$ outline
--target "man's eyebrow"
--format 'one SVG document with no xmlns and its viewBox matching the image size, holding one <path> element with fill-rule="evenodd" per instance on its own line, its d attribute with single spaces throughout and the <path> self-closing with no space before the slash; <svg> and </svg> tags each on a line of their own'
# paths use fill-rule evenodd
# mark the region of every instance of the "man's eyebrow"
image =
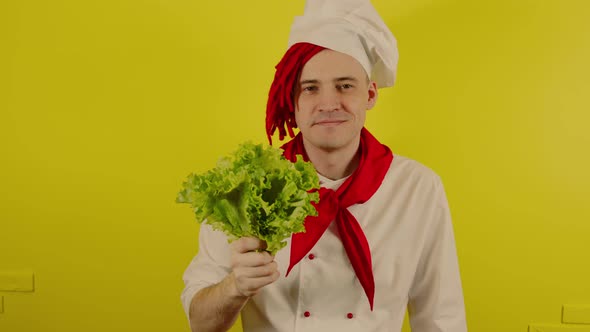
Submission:
<svg viewBox="0 0 590 332">
<path fill-rule="evenodd" d="M 334 79 L 335 82 L 348 81 L 352 81 L 357 82 L 358 80 L 357 78 L 350 76 L 343 76 L 345 77 L 341 77 Z"/>
<path fill-rule="evenodd" d="M 342 76 L 344 77 L 339 77 L 334 79 L 333 81 L 335 82 L 350 81 L 356 82 L 359 80 L 358 79 L 352 76 Z M 300 81 L 300 85 L 309 84 L 318 84 L 319 82 L 319 80 L 315 79 L 308 79 Z"/>
<path fill-rule="evenodd" d="M 315 79 L 306 79 L 308 80 L 304 80 L 300 81 L 300 85 L 309 84 L 315 84 L 319 83 L 319 80 Z"/>
</svg>

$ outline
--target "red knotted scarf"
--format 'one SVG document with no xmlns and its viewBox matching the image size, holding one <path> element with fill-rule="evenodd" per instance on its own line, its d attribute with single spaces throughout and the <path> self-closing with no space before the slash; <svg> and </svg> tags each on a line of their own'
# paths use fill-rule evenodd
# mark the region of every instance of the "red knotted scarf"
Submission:
<svg viewBox="0 0 590 332">
<path fill-rule="evenodd" d="M 369 244 L 359 223 L 347 208 L 355 204 L 361 204 L 370 199 L 380 186 L 388 170 L 393 159 L 393 154 L 387 146 L 381 144 L 364 127 L 361 132 L 360 145 L 360 158 L 358 167 L 353 173 L 336 191 L 321 187 L 320 192 L 320 199 L 316 207 L 319 216 L 306 218 L 305 223 L 306 232 L 293 234 L 291 244 L 291 252 L 290 263 L 287 273 L 312 249 L 332 221 L 336 221 L 339 234 L 346 252 L 356 274 L 367 296 L 372 311 L 375 285 L 372 270 L 372 262 Z M 283 146 L 285 157 L 294 162 L 297 154 L 303 155 L 307 161 L 307 156 L 305 152 L 301 134 L 298 134 L 295 138 Z"/>
</svg>

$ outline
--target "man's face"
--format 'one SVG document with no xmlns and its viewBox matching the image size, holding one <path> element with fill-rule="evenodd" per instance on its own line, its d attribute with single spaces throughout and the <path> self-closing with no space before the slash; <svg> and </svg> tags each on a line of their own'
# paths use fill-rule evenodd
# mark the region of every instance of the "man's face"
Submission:
<svg viewBox="0 0 590 332">
<path fill-rule="evenodd" d="M 339 52 L 328 50 L 323 50 L 308 61 L 302 70 L 296 94 L 295 119 L 306 145 L 326 151 L 332 151 L 344 149 L 358 143 L 360 132 L 365 123 L 366 111 L 374 106 L 377 98 L 377 88 L 375 82 L 369 82 L 365 71 L 358 61 L 350 56 Z"/>
</svg>

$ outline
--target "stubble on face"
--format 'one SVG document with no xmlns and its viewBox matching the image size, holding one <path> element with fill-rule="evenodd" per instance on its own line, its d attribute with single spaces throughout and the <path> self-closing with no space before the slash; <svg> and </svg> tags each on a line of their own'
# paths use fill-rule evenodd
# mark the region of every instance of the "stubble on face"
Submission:
<svg viewBox="0 0 590 332">
<path fill-rule="evenodd" d="M 365 122 L 366 110 L 372 107 L 369 96 L 372 83 L 368 82 L 368 77 L 362 66 L 353 58 L 345 54 L 329 50 L 324 50 L 312 58 L 303 68 L 296 93 L 296 120 L 307 146 L 330 152 L 349 147 L 357 146 L 360 138 L 360 132 Z"/>
</svg>

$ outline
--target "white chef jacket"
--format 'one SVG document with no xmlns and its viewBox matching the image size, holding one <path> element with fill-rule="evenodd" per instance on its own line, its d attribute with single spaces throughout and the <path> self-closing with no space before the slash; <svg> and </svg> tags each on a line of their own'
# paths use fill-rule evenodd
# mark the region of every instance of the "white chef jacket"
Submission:
<svg viewBox="0 0 590 332">
<path fill-rule="evenodd" d="M 285 278 L 290 256 L 290 243 L 275 255 L 281 277 L 274 283 L 266 286 L 247 302 L 241 313 L 243 329 L 247 332 L 277 331 L 284 332 L 336 331 L 340 332 L 379 331 L 400 331 L 407 306 L 413 332 L 467 332 L 463 296 L 452 225 L 445 193 L 440 179 L 433 171 L 413 160 L 396 155 L 380 187 L 369 201 L 348 208 L 361 225 L 370 246 L 375 284 L 374 307 L 372 312 L 365 292 L 357 278 L 340 239 L 336 223 L 332 223 L 307 256 L 298 263 Z M 230 252 L 226 236 L 221 232 L 215 231 L 206 223 L 200 228 L 199 251 L 186 270 L 183 277 L 185 284 L 181 299 L 188 318 L 192 297 L 201 289 L 219 282 L 230 272 Z M 336 190 L 346 179 L 331 180 L 319 175 L 321 186 Z"/>
</svg>

